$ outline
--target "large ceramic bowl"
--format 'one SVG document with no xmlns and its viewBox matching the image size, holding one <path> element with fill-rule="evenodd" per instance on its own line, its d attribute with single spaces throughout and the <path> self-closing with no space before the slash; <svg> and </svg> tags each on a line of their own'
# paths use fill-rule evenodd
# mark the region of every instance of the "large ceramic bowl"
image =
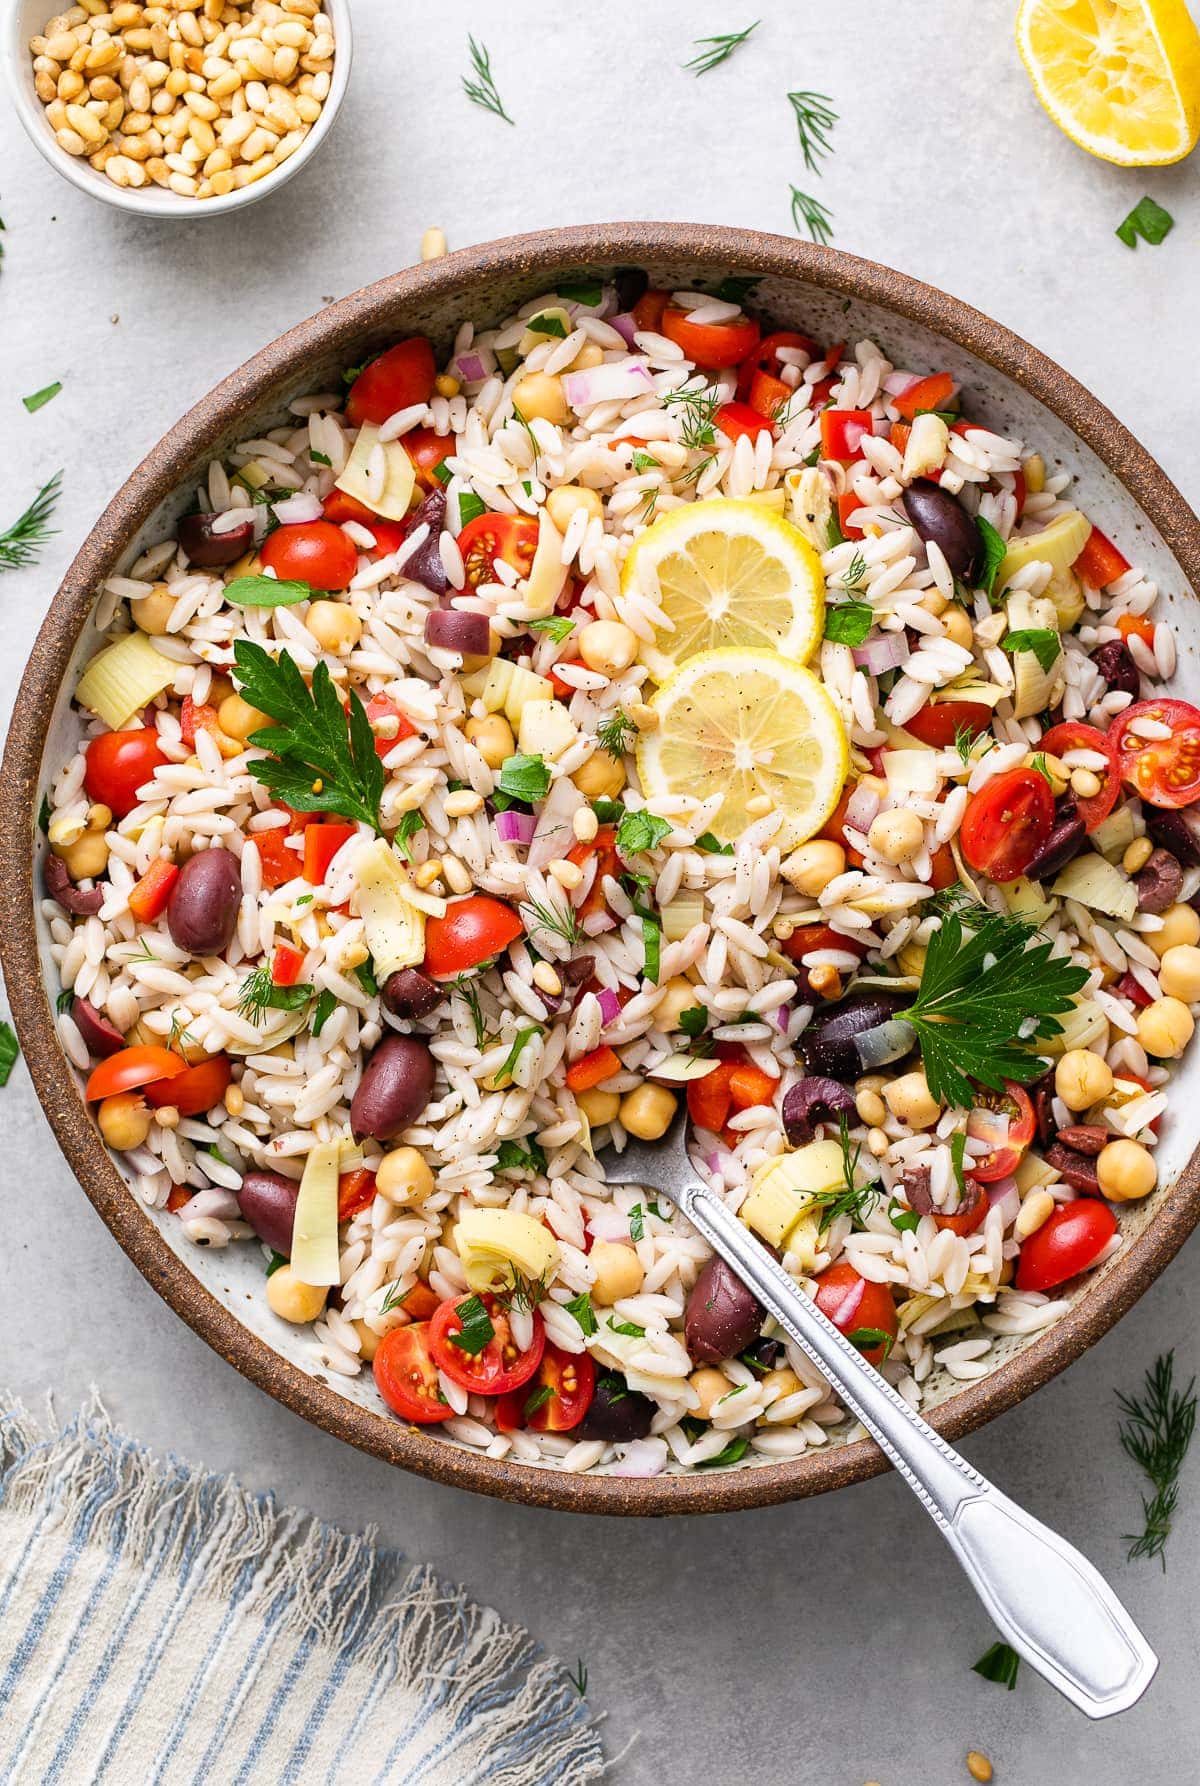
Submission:
<svg viewBox="0 0 1200 1786">
<path fill-rule="evenodd" d="M 1159 468 L 1109 412 L 1055 364 L 997 324 L 955 300 L 896 272 L 820 247 L 731 229 L 646 224 L 573 229 L 498 242 L 397 274 L 338 302 L 268 346 L 195 406 L 137 468 L 83 543 L 42 628 L 22 684 L 4 762 L 0 851 L 0 945 L 9 996 L 33 1079 L 60 1144 L 97 1211 L 155 1290 L 223 1357 L 292 1410 L 369 1452 L 426 1476 L 507 1498 L 578 1511 L 647 1514 L 728 1510 L 800 1497 L 858 1481 L 885 1467 L 879 1451 L 867 1441 L 837 1443 L 792 1461 L 644 1480 L 572 1475 L 485 1457 L 391 1418 L 380 1406 L 369 1377 L 331 1380 L 307 1357 L 305 1336 L 284 1328 L 266 1308 L 258 1249 L 236 1246 L 210 1253 L 183 1242 L 174 1217 L 142 1208 L 99 1138 L 55 1033 L 47 939 L 34 892 L 41 846 L 35 820 L 43 791 L 74 741 L 70 696 L 79 664 L 96 648 L 92 602 L 103 580 L 169 531 L 208 461 L 236 442 L 278 423 L 290 398 L 336 381 L 336 373 L 404 333 L 425 332 L 444 350 L 464 317 L 498 320 L 525 298 L 553 288 L 561 275 L 643 266 L 657 285 L 686 287 L 734 272 L 758 277 L 753 303 L 777 326 L 796 326 L 827 340 L 877 339 L 901 365 L 948 370 L 967 389 L 972 416 L 1034 444 L 1077 476 L 1088 513 L 1157 579 L 1178 634 L 1184 684 L 1200 641 L 1200 616 L 1187 585 L 1200 586 L 1200 523 Z M 1162 1187 L 1153 1198 L 1123 1210 L 1125 1244 L 1110 1265 L 1084 1282 L 1064 1319 L 1036 1338 L 1001 1340 L 990 1375 L 965 1387 L 948 1379 L 929 1384 L 934 1425 L 953 1439 L 1013 1405 L 1060 1371 L 1109 1328 L 1162 1270 L 1200 1217 L 1200 1152 L 1184 1089 L 1161 1149 Z M 1183 1074 L 1194 1090 L 1199 1067 L 1191 1062 Z"/>
</svg>

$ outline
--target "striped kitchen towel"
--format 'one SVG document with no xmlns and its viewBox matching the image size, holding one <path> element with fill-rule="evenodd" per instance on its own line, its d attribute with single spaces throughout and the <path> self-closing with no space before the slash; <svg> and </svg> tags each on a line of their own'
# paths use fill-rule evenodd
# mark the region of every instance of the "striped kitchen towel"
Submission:
<svg viewBox="0 0 1200 1786">
<path fill-rule="evenodd" d="M 352 1535 L 172 1459 L 163 1463 L 113 1428 L 96 1402 L 60 1431 L 43 1434 L 21 1407 L 0 1406 L 0 1784 L 158 1786 L 248 1786 L 334 1782 L 343 1786 L 572 1786 L 599 1778 L 604 1762 L 595 1724 L 563 1666 L 543 1656 L 527 1633 L 367 1536 Z"/>
</svg>

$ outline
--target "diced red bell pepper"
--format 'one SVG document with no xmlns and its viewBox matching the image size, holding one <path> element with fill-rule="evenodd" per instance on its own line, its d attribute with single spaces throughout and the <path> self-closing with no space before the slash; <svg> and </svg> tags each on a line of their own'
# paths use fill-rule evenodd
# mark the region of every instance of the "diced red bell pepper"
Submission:
<svg viewBox="0 0 1200 1786">
<path fill-rule="evenodd" d="M 1126 999 L 1139 1009 L 1149 1006 L 1153 1001 L 1151 994 L 1145 989 L 1132 973 L 1127 972 L 1113 985 L 1113 990 L 1117 995 Z"/>
<path fill-rule="evenodd" d="M 336 524 L 352 520 L 371 527 L 380 519 L 369 506 L 335 486 L 324 499 L 322 506 L 324 518 Z"/>
<path fill-rule="evenodd" d="M 717 428 L 734 443 L 744 436 L 755 442 L 763 431 L 775 436 L 775 426 L 768 415 L 740 402 L 731 402 L 723 405 L 717 410 L 714 420 Z"/>
<path fill-rule="evenodd" d="M 175 864 L 164 859 L 156 859 L 130 892 L 128 904 L 131 913 L 139 922 L 150 923 L 157 919 L 165 909 L 180 872 Z"/>
<path fill-rule="evenodd" d="M 874 418 L 869 410 L 841 410 L 832 408 L 822 410 L 820 420 L 822 457 L 849 464 L 858 457 L 862 438 L 873 433 Z"/>
<path fill-rule="evenodd" d="M 602 885 L 606 878 L 617 878 L 620 872 L 620 864 L 616 846 L 616 827 L 609 825 L 599 827 L 595 839 L 574 844 L 567 854 L 567 861 L 582 868 L 595 856 L 596 871 L 591 885 L 583 901 L 577 909 L 580 921 L 605 911 L 607 907 Z"/>
<path fill-rule="evenodd" d="M 734 1066 L 729 1078 L 729 1089 L 734 1110 L 741 1111 L 755 1107 L 772 1105 L 780 1080 L 770 1075 L 750 1061 Z"/>
<path fill-rule="evenodd" d="M 194 746 L 196 730 L 205 730 L 213 734 L 220 731 L 217 709 L 208 704 L 198 704 L 187 694 L 181 703 L 180 722 L 182 742 L 190 748 Z"/>
<path fill-rule="evenodd" d="M 278 827 L 250 834 L 258 851 L 262 868 L 263 884 L 269 890 L 275 890 L 295 878 L 300 871 L 300 858 L 287 844 L 287 838 L 291 833 L 287 827 Z"/>
<path fill-rule="evenodd" d="M 1106 587 L 1130 569 L 1129 563 L 1115 546 L 1097 527 L 1093 526 L 1087 542 L 1072 567 L 1075 572 L 1088 586 L 1099 589 Z"/>
<path fill-rule="evenodd" d="M 851 490 L 838 495 L 837 502 L 840 529 L 846 540 L 860 540 L 865 537 L 863 529 L 852 524 L 849 518 L 863 506 L 859 498 Z"/>
<path fill-rule="evenodd" d="M 328 824 L 310 823 L 304 829 L 303 875 L 305 880 L 314 886 L 323 884 L 331 862 L 340 849 L 354 836 L 356 828 L 352 825 L 332 823 Z"/>
<path fill-rule="evenodd" d="M 280 942 L 276 946 L 272 960 L 271 972 L 272 984 L 282 987 L 291 987 L 299 982 L 305 959 L 305 952 L 285 942 Z"/>
<path fill-rule="evenodd" d="M 611 1047 L 605 1045 L 578 1059 L 568 1068 L 565 1076 L 567 1088 L 576 1094 L 594 1088 L 620 1071 L 621 1065 L 620 1058 Z"/>
<path fill-rule="evenodd" d="M 169 1213 L 177 1213 L 191 1201 L 192 1191 L 185 1186 L 173 1184 L 169 1192 L 165 1207 Z"/>
<path fill-rule="evenodd" d="M 416 729 L 393 698 L 382 692 L 372 696 L 365 706 L 367 718 L 376 734 L 375 752 L 383 759 L 400 742 L 414 735 Z M 385 726 L 386 736 L 377 731 L 380 722 L 390 722 Z M 394 732 L 390 723 L 394 719 L 396 724 Z"/>
<path fill-rule="evenodd" d="M 702 1078 L 690 1080 L 687 1085 L 687 1103 L 690 1118 L 694 1125 L 714 1133 L 722 1132 L 733 1107 L 731 1080 L 741 1063 L 722 1060 L 713 1071 Z"/>
<path fill-rule="evenodd" d="M 947 843 L 935 850 L 931 859 L 930 885 L 938 892 L 953 885 L 958 880 L 958 871 L 951 848 Z"/>
<path fill-rule="evenodd" d="M 1131 636 L 1136 637 L 1152 652 L 1154 644 L 1155 624 L 1147 615 L 1122 614 L 1116 621 L 1117 628 L 1123 640 L 1128 641 Z"/>
<path fill-rule="evenodd" d="M 774 420 L 796 394 L 794 388 L 781 379 L 768 372 L 757 370 L 751 382 L 747 401 L 750 408 Z"/>
<path fill-rule="evenodd" d="M 406 538 L 409 530 L 405 523 L 384 520 L 372 516 L 371 521 L 363 523 L 374 536 L 375 544 L 369 553 L 370 557 L 377 560 L 398 551 Z"/>
<path fill-rule="evenodd" d="M 569 667 L 577 669 L 586 669 L 587 667 L 581 658 L 564 659 L 554 666 L 547 673 L 557 699 L 568 703 L 579 690 L 564 680 L 558 673 L 559 668 Z"/>
<path fill-rule="evenodd" d="M 376 1182 L 374 1173 L 364 1167 L 340 1175 L 338 1182 L 338 1204 L 337 1219 L 339 1223 L 347 1221 L 369 1206 L 374 1199 Z"/>
<path fill-rule="evenodd" d="M 955 382 L 948 373 L 937 373 L 918 380 L 905 391 L 895 396 L 892 401 L 899 414 L 911 422 L 919 412 L 943 410 L 955 393 Z"/>
</svg>

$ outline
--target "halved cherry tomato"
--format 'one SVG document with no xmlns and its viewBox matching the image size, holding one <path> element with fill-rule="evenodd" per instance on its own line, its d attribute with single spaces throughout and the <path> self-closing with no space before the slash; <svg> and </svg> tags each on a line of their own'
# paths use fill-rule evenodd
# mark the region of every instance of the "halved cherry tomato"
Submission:
<svg viewBox="0 0 1200 1786">
<path fill-rule="evenodd" d="M 892 398 L 893 405 L 901 416 L 911 423 L 919 412 L 944 410 L 956 389 L 955 382 L 948 373 L 936 373 L 918 380 L 906 390 Z"/>
<path fill-rule="evenodd" d="M 595 1379 L 595 1367 L 589 1353 L 570 1354 L 547 1341 L 536 1376 L 520 1390 L 508 1393 L 497 1402 L 495 1409 L 496 1425 L 500 1431 L 528 1430 L 557 1432 L 570 1431 L 580 1424 L 593 1398 Z"/>
<path fill-rule="evenodd" d="M 160 858 L 155 860 L 130 892 L 128 901 L 130 912 L 139 922 L 150 923 L 157 919 L 165 909 L 180 871 L 175 864 Z"/>
<path fill-rule="evenodd" d="M 1115 983 L 1112 989 L 1118 996 L 1126 999 L 1139 1009 L 1145 1008 L 1154 1002 L 1152 996 L 1130 972 L 1126 972 Z"/>
<path fill-rule="evenodd" d="M 147 1084 L 145 1091 L 147 1101 L 156 1107 L 174 1106 L 183 1118 L 204 1114 L 220 1103 L 231 1080 L 231 1067 L 228 1058 L 222 1054 L 203 1061 L 166 1080 L 160 1080 Z"/>
<path fill-rule="evenodd" d="M 951 1214 L 935 1211 L 933 1217 L 938 1230 L 947 1230 L 965 1238 L 975 1232 L 982 1224 L 989 1209 L 989 1198 L 974 1176 L 965 1177 L 965 1192 L 957 1209 Z"/>
<path fill-rule="evenodd" d="M 376 1183 L 375 1174 L 365 1167 L 339 1175 L 337 1217 L 339 1223 L 346 1222 L 371 1205 L 374 1199 Z"/>
<path fill-rule="evenodd" d="M 473 588 L 496 580 L 494 569 L 497 559 L 501 559 L 522 577 L 528 576 L 536 549 L 539 529 L 537 520 L 530 516 L 489 513 L 474 517 L 462 530 L 457 541 L 463 560 L 467 583 Z"/>
<path fill-rule="evenodd" d="M 369 552 L 371 558 L 377 560 L 397 552 L 406 539 L 409 529 L 404 523 L 373 518 L 370 522 L 362 525 L 368 526 L 376 542 Z"/>
<path fill-rule="evenodd" d="M 1009 1116 L 1009 1124 L 1005 1141 L 982 1158 L 972 1163 L 970 1170 L 972 1177 L 982 1183 L 996 1182 L 1014 1172 L 1036 1134 L 1036 1115 L 1033 1104 L 1023 1087 L 1014 1082 L 1005 1081 L 1005 1093 L 998 1093 L 981 1087 L 975 1095 L 975 1108 Z M 968 1121 L 967 1132 L 973 1139 L 988 1139 L 984 1122 L 977 1119 L 973 1112 Z"/>
<path fill-rule="evenodd" d="M 771 1105 L 780 1082 L 778 1077 L 774 1077 L 748 1061 L 735 1065 L 728 1081 L 733 1109 L 739 1112 L 751 1108 Z"/>
<path fill-rule="evenodd" d="M 323 500 L 322 507 L 324 518 L 334 524 L 352 520 L 369 526 L 379 518 L 368 505 L 335 486 Z"/>
<path fill-rule="evenodd" d="M 767 372 L 759 370 L 754 373 L 746 401 L 750 409 L 768 418 L 775 424 L 797 393 L 791 385 Z"/>
<path fill-rule="evenodd" d="M 443 487 L 443 480 L 435 475 L 437 468 L 456 450 L 453 436 L 439 434 L 428 426 L 411 430 L 401 437 L 401 443 L 414 464 L 417 484 L 429 492 Z"/>
<path fill-rule="evenodd" d="M 748 405 L 735 401 L 723 405 L 715 412 L 714 423 L 718 430 L 734 443 L 744 437 L 756 442 L 761 433 L 766 432 L 774 436 L 776 427 L 767 414 L 757 411 Z"/>
<path fill-rule="evenodd" d="M 660 332 L 663 314 L 670 300 L 670 292 L 653 288 L 646 291 L 633 307 L 632 314 L 637 331 Z"/>
<path fill-rule="evenodd" d="M 862 867 L 864 858 L 860 852 L 847 843 L 845 835 L 846 812 L 856 784 L 852 781 L 847 783 L 832 814 L 818 833 L 818 837 L 838 842 L 845 848 L 848 867 Z"/>
<path fill-rule="evenodd" d="M 476 894 L 452 902 L 442 917 L 431 917 L 426 922 L 424 971 L 436 977 L 452 976 L 469 970 L 498 955 L 523 933 L 524 925 L 511 906 L 488 895 Z"/>
<path fill-rule="evenodd" d="M 415 336 L 402 341 L 366 365 L 350 387 L 345 406 L 346 417 L 354 428 L 366 423 L 381 424 L 398 411 L 418 403 L 426 404 L 433 392 L 436 368 L 432 346 L 425 337 Z"/>
<path fill-rule="evenodd" d="M 124 1048 L 101 1062 L 92 1072 L 87 1082 L 85 1094 L 89 1101 L 101 1100 L 111 1095 L 141 1087 L 158 1080 L 177 1077 L 188 1071 L 185 1062 L 180 1056 L 159 1045 L 137 1045 Z"/>
<path fill-rule="evenodd" d="M 285 942 L 281 942 L 276 945 L 272 959 L 271 970 L 272 983 L 277 986 L 288 987 L 299 982 L 305 959 L 305 952 Z"/>
<path fill-rule="evenodd" d="M 324 591 L 342 590 L 348 586 L 357 568 L 357 549 L 341 528 L 326 520 L 280 526 L 264 540 L 259 550 L 263 564 L 281 579 L 307 582 L 313 589 Z"/>
<path fill-rule="evenodd" d="M 303 877 L 311 885 L 323 885 L 331 862 L 341 848 L 355 835 L 356 829 L 353 825 L 333 823 L 308 823 L 304 829 Z"/>
<path fill-rule="evenodd" d="M 545 1345 L 545 1331 L 541 1316 L 535 1310 L 532 1315 L 533 1334 L 529 1346 L 520 1350 L 514 1341 L 508 1315 L 491 1295 L 481 1298 L 493 1325 L 493 1335 L 479 1353 L 471 1354 L 454 1342 L 464 1326 L 459 1309 L 470 1299 L 466 1297 L 444 1301 L 430 1321 L 429 1345 L 435 1363 L 452 1381 L 471 1392 L 486 1395 L 502 1395 L 519 1388 L 533 1376 L 541 1360 Z"/>
<path fill-rule="evenodd" d="M 991 709 L 984 704 L 966 701 L 949 701 L 944 703 L 926 704 L 910 719 L 905 721 L 904 729 L 922 742 L 934 748 L 946 748 L 954 746 L 957 737 L 962 733 L 971 741 L 988 729 L 991 719 Z"/>
<path fill-rule="evenodd" d="M 889 434 L 890 443 L 903 455 L 907 446 L 912 431 L 911 424 L 904 422 L 894 422 L 890 425 Z M 940 472 L 924 472 L 921 476 L 934 478 L 940 480 Z"/>
<path fill-rule="evenodd" d="M 401 1418 L 423 1424 L 438 1423 L 449 1418 L 454 1411 L 441 1395 L 436 1366 L 429 1349 L 429 1321 L 422 1321 L 392 1329 L 381 1339 L 372 1365 L 375 1383 L 385 1403 Z"/>
<path fill-rule="evenodd" d="M 1122 638 L 1127 642 L 1132 637 L 1138 638 L 1149 650 L 1153 650 L 1155 630 L 1155 624 L 1148 616 L 1126 613 L 1118 617 L 1115 624 Z"/>
<path fill-rule="evenodd" d="M 828 408 L 821 411 L 820 422 L 822 458 L 840 461 L 847 464 L 860 457 L 860 447 L 863 437 L 873 433 L 874 417 L 868 410 L 845 410 Z"/>
<path fill-rule="evenodd" d="M 861 959 L 867 952 L 868 945 L 853 937 L 836 932 L 829 926 L 821 924 L 799 925 L 781 944 L 782 951 L 792 960 L 798 964 L 802 963 L 804 956 L 818 951 L 831 950 L 844 951 Z"/>
<path fill-rule="evenodd" d="M 849 1263 L 839 1262 L 829 1267 L 816 1278 L 816 1303 L 821 1310 L 858 1348 L 867 1362 L 877 1365 L 886 1358 L 898 1331 L 898 1318 L 891 1292 L 886 1285 L 865 1280 Z M 888 1338 L 873 1345 L 860 1344 L 855 1335 L 883 1333 Z"/>
<path fill-rule="evenodd" d="M 1087 832 L 1093 831 L 1112 811 L 1121 791 L 1121 771 L 1119 755 L 1110 735 L 1081 722 L 1064 722 L 1048 730 L 1041 739 L 1039 748 L 1051 755 L 1061 759 L 1067 752 L 1078 750 L 1094 751 L 1106 758 L 1106 768 L 1096 771 L 1101 780 L 1101 791 L 1093 796 L 1075 796 L 1077 809 Z"/>
<path fill-rule="evenodd" d="M 689 1116 L 696 1127 L 716 1133 L 723 1131 L 733 1107 L 731 1080 L 739 1062 L 721 1060 L 712 1072 L 701 1078 L 688 1080 L 686 1093 Z"/>
<path fill-rule="evenodd" d="M 1047 779 L 1034 768 L 1017 768 L 994 776 L 967 804 L 960 831 L 960 846 L 968 866 L 1000 883 L 1017 879 L 1034 859 L 1053 828 L 1055 809 L 1054 799 Z"/>
<path fill-rule="evenodd" d="M 1091 533 L 1081 552 L 1071 567 L 1088 586 L 1098 589 L 1103 588 L 1131 569 L 1129 563 L 1115 546 L 1097 527 L 1093 526 Z"/>
<path fill-rule="evenodd" d="M 669 304 L 662 314 L 659 332 L 680 347 L 685 356 L 701 369 L 709 371 L 723 370 L 738 365 L 753 352 L 760 338 L 759 324 L 751 318 L 739 316 L 725 322 L 704 324 L 692 322 L 689 310 Z"/>
<path fill-rule="evenodd" d="M 292 833 L 289 827 L 276 827 L 250 834 L 260 857 L 264 886 L 270 890 L 275 890 L 298 876 L 301 868 L 300 856 L 287 846 L 287 839 Z"/>
<path fill-rule="evenodd" d="M 1134 704 L 1119 714 L 1107 737 L 1119 755 L 1122 777 L 1151 805 L 1173 809 L 1185 807 L 1200 798 L 1200 710 L 1186 702 L 1164 698 Z M 1144 739 L 1135 729 L 1137 720 L 1148 720 L 1169 728 L 1171 736 L 1165 739 Z"/>
<path fill-rule="evenodd" d="M 621 1065 L 620 1058 L 610 1046 L 603 1045 L 573 1062 L 566 1072 L 565 1081 L 568 1088 L 576 1095 L 593 1088 L 620 1071 Z"/>
<path fill-rule="evenodd" d="M 596 858 L 596 870 L 591 886 L 576 911 L 580 921 L 606 910 L 606 904 L 603 888 L 604 879 L 616 879 L 620 872 L 620 860 L 616 847 L 616 828 L 610 825 L 599 827 L 594 840 L 574 844 L 567 854 L 567 860 L 577 866 L 584 867 L 592 858 Z"/>
<path fill-rule="evenodd" d="M 189 694 L 182 699 L 180 717 L 180 728 L 182 741 L 190 748 L 194 746 L 196 730 L 204 730 L 214 734 L 220 731 L 219 721 L 216 708 L 209 704 L 196 704 Z"/>
<path fill-rule="evenodd" d="M 420 1322 L 429 1320 L 441 1304 L 442 1299 L 422 1280 L 418 1280 L 401 1298 L 399 1304 L 405 1315 L 414 1321 Z"/>
<path fill-rule="evenodd" d="M 138 803 L 138 789 L 151 780 L 159 767 L 167 761 L 158 744 L 157 732 L 154 728 L 144 727 L 136 730 L 104 733 L 92 739 L 86 747 L 84 786 L 92 800 L 107 805 L 118 819 L 127 816 Z"/>
<path fill-rule="evenodd" d="M 1057 1208 L 1043 1225 L 1023 1242 L 1017 1267 L 1016 1282 L 1017 1290 L 1042 1292 L 1057 1286 L 1092 1266 L 1117 1232 L 1117 1219 L 1107 1204 L 1096 1198 L 1080 1197 Z"/>
<path fill-rule="evenodd" d="M 365 707 L 367 718 L 376 734 L 376 753 L 383 759 L 400 742 L 415 735 L 416 729 L 393 698 L 384 693 L 377 693 L 370 698 Z M 386 735 L 377 730 L 381 721 L 389 722 L 386 726 Z M 394 719 L 397 726 L 392 730 L 390 723 Z"/>
</svg>

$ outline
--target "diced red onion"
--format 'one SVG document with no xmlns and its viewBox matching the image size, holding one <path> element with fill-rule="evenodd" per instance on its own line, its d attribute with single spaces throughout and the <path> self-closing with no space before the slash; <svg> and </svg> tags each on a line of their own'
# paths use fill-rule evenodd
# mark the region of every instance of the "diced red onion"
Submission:
<svg viewBox="0 0 1200 1786">
<path fill-rule="evenodd" d="M 569 777 L 559 777 L 552 785 L 539 815 L 528 859 L 528 865 L 536 869 L 557 858 L 565 857 L 574 840 L 572 824 L 576 811 L 586 802 Z"/>
<path fill-rule="evenodd" d="M 855 786 L 846 807 L 845 822 L 858 832 L 867 833 L 879 810 L 881 797 L 871 788 L 860 781 Z"/>
<path fill-rule="evenodd" d="M 853 648 L 853 656 L 856 666 L 864 668 L 872 675 L 880 675 L 891 669 L 900 667 L 909 657 L 909 647 L 904 633 L 900 631 L 893 633 L 878 633 L 867 639 L 863 645 Z"/>
<path fill-rule="evenodd" d="M 856 421 L 845 421 L 843 425 L 843 433 L 847 453 L 856 454 L 864 436 L 874 433 L 873 426 L 866 426 Z"/>
<path fill-rule="evenodd" d="M 487 369 L 482 359 L 477 353 L 466 352 L 459 355 L 453 363 L 453 368 L 464 382 L 471 383 L 483 381 L 487 376 Z"/>
<path fill-rule="evenodd" d="M 883 389 L 888 395 L 895 396 L 901 395 L 920 382 L 920 375 L 894 371 L 883 378 Z"/>
<path fill-rule="evenodd" d="M 1003 1224 L 1007 1227 L 1015 1220 L 1021 1205 L 1021 1196 L 1015 1178 L 1008 1176 L 985 1186 L 990 1207 L 1000 1209 Z"/>
<path fill-rule="evenodd" d="M 622 1459 L 611 1468 L 610 1475 L 642 1478 L 655 1476 L 665 1470 L 667 1459 L 667 1448 L 665 1440 L 656 1439 L 635 1440 L 626 1445 Z"/>
<path fill-rule="evenodd" d="M 789 1007 L 786 1003 L 777 1007 L 776 1016 L 777 1026 L 782 1032 L 786 1033 L 790 1020 L 791 1012 Z"/>
<path fill-rule="evenodd" d="M 651 375 L 645 363 L 628 361 L 601 365 L 584 371 L 564 374 L 562 382 L 567 402 L 576 410 L 585 409 L 602 402 L 621 401 L 644 395 L 652 389 Z"/>
<path fill-rule="evenodd" d="M 622 337 L 631 349 L 635 346 L 635 334 L 637 330 L 637 323 L 632 313 L 624 312 L 615 315 L 608 319 L 609 323 Z"/>
<path fill-rule="evenodd" d="M 715 1150 L 706 1156 L 705 1163 L 707 1168 L 711 1173 L 716 1174 L 720 1171 L 721 1165 L 719 1153 Z"/>
<path fill-rule="evenodd" d="M 892 1018 L 856 1037 L 854 1044 L 864 1071 L 869 1072 L 900 1059 L 912 1049 L 915 1041 L 915 1032 L 912 1025 L 902 1018 Z"/>
<path fill-rule="evenodd" d="M 616 928 L 616 919 L 607 911 L 590 913 L 581 920 L 580 927 L 585 934 L 592 937 L 597 936 Z"/>
<path fill-rule="evenodd" d="M 629 1219 L 628 1214 L 611 1205 L 598 1208 L 588 1219 L 587 1226 L 594 1240 L 618 1242 L 623 1241 L 628 1242 L 630 1238 Z"/>
<path fill-rule="evenodd" d="M 272 504 L 275 515 L 281 524 L 287 525 L 310 523 L 321 519 L 323 514 L 322 504 L 318 497 L 311 493 L 302 491 Z"/>
<path fill-rule="evenodd" d="M 617 993 L 609 988 L 603 988 L 598 992 L 597 996 L 602 1016 L 602 1024 L 606 1027 L 616 1021 L 620 1016 L 622 1009 Z"/>
<path fill-rule="evenodd" d="M 494 823 L 497 840 L 506 843 L 513 843 L 527 846 L 532 843 L 536 827 L 536 821 L 533 815 L 510 809 L 498 813 L 495 817 Z"/>
<path fill-rule="evenodd" d="M 465 655 L 487 655 L 490 641 L 490 623 L 487 615 L 452 608 L 433 610 L 427 615 L 424 631 L 425 640 L 430 646 L 449 650 Z"/>
</svg>

